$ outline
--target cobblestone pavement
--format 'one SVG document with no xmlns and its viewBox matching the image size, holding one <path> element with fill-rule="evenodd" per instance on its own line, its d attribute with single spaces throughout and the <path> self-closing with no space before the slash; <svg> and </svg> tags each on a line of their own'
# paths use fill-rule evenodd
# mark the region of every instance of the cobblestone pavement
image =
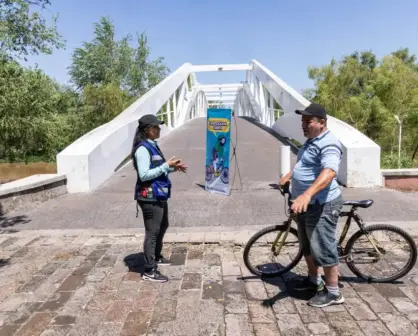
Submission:
<svg viewBox="0 0 418 336">
<path fill-rule="evenodd" d="M 161 271 L 171 279 L 168 283 L 156 284 L 142 281 L 139 274 L 141 267 L 143 235 L 129 231 L 116 233 L 100 231 L 74 230 L 57 230 L 53 231 L 27 231 L 0 235 L 0 336 L 103 335 L 175 335 L 199 336 L 212 335 L 330 335 L 417 335 L 418 322 L 418 267 L 398 284 L 363 284 L 353 277 L 344 280 L 342 290 L 346 299 L 346 304 L 322 309 L 308 307 L 306 298 L 294 296 L 286 285 L 305 269 L 303 263 L 284 277 L 263 281 L 249 274 L 242 261 L 243 247 L 238 244 L 247 240 L 249 232 L 234 233 L 198 232 L 188 235 L 184 243 L 184 234 L 168 234 L 163 253 L 172 260 L 173 265 L 162 267 Z"/>
</svg>

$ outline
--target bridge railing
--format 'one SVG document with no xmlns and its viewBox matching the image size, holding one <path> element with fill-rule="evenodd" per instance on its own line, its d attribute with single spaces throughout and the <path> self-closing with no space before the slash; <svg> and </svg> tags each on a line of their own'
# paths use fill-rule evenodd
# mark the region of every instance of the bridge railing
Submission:
<svg viewBox="0 0 418 336">
<path fill-rule="evenodd" d="M 183 125 L 186 121 L 191 120 L 197 117 L 204 117 L 206 114 L 206 110 L 208 106 L 208 102 L 205 93 L 197 88 L 195 88 L 190 98 L 190 102 L 189 103 L 185 109 L 184 113 L 184 117 L 182 120 Z"/>
<path fill-rule="evenodd" d="M 249 64 L 199 65 L 184 64 L 159 84 L 141 97 L 114 119 L 82 136 L 57 155 L 57 173 L 67 175 L 67 192 L 87 192 L 95 189 L 115 172 L 129 156 L 138 119 L 145 114 L 155 114 L 166 120 L 166 126 L 162 128 L 161 137 L 173 129 L 196 117 L 205 116 L 208 105 L 224 100 L 238 109 L 238 115 L 250 115 L 288 139 L 294 139 L 301 143 L 305 141 L 300 124 L 300 117 L 294 113 L 295 109 L 307 107 L 310 102 L 258 62 L 254 60 Z M 341 142 L 344 148 L 344 153 L 338 180 L 349 187 L 368 187 L 382 184 L 380 169 L 380 147 L 357 130 L 340 120 L 330 117 L 327 125 Z M 247 81 L 243 84 L 198 85 L 194 72 L 217 71 L 238 71 L 247 71 Z M 275 112 L 275 100 L 283 110 L 279 113 Z M 238 94 L 236 100 L 231 99 L 231 90 Z M 228 93 L 228 97 L 216 93 Z M 190 77 L 193 83 L 189 85 Z"/>
<path fill-rule="evenodd" d="M 300 143 L 304 143 L 306 139 L 303 134 L 301 126 L 300 116 L 295 114 L 295 109 L 303 109 L 311 103 L 299 93 L 288 85 L 269 70 L 254 59 L 251 63 L 252 69 L 247 71 L 247 85 L 244 85 L 245 92 L 259 107 L 259 113 L 258 120 L 268 126 L 284 137 L 296 140 Z M 342 121 L 329 115 L 327 126 L 335 136 L 339 139 L 342 144 L 344 152 L 338 176 L 339 181 L 347 187 L 369 187 L 382 185 L 382 177 L 380 167 L 380 146 L 356 129 Z M 283 113 L 278 119 L 274 115 L 274 109 L 273 98 L 279 104 Z"/>
<path fill-rule="evenodd" d="M 233 109 L 236 116 L 241 116 L 250 117 L 255 119 L 261 122 L 263 118 L 263 112 L 258 104 L 255 100 L 254 97 L 250 91 L 249 87 L 245 82 L 242 87 L 238 91 L 234 103 Z"/>
<path fill-rule="evenodd" d="M 67 175 L 67 191 L 71 193 L 78 192 L 89 192 L 96 188 L 112 175 L 129 156 L 131 150 L 133 138 L 137 127 L 137 122 L 140 117 L 146 114 L 157 114 L 165 105 L 168 111 L 165 116 L 167 123 L 162 127 L 161 136 L 167 134 L 170 130 L 183 124 L 187 119 L 186 112 L 190 104 L 191 90 L 188 84 L 189 76 L 194 79 L 191 63 L 186 63 L 174 72 L 127 108 L 111 121 L 87 133 L 68 146 L 57 155 L 57 173 Z"/>
</svg>

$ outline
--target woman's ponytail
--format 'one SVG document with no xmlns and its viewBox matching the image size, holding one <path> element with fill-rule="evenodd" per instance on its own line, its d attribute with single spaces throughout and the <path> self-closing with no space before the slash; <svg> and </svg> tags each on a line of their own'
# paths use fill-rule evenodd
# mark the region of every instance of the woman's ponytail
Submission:
<svg viewBox="0 0 418 336">
<path fill-rule="evenodd" d="M 133 141 L 131 152 L 131 157 L 135 170 L 137 170 L 137 167 L 135 163 L 135 153 L 138 143 L 142 141 L 147 139 L 144 129 L 138 126 L 136 130 L 135 135 Z"/>
</svg>

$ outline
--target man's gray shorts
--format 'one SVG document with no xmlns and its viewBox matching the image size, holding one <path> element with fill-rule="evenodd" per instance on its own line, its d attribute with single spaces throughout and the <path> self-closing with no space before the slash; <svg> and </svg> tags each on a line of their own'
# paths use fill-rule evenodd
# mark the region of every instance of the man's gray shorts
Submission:
<svg viewBox="0 0 418 336">
<path fill-rule="evenodd" d="M 315 264 L 320 267 L 330 267 L 339 264 L 337 248 L 337 238 L 336 238 L 338 218 L 343 205 L 343 200 L 340 194 L 336 199 L 321 205 L 319 204 L 312 204 L 308 206 L 307 212 L 299 214 L 297 218 L 298 222 L 298 230 L 299 240 L 302 247 L 303 253 L 306 256 L 312 255 Z"/>
</svg>

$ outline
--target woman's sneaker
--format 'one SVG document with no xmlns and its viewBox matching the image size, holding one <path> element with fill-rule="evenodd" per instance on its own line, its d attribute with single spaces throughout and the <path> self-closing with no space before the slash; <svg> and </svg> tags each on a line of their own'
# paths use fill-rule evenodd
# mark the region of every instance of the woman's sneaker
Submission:
<svg viewBox="0 0 418 336">
<path fill-rule="evenodd" d="M 153 269 L 153 270 L 143 272 L 142 278 L 143 280 L 147 280 L 153 282 L 167 282 L 169 278 L 163 275 L 157 270 Z"/>
</svg>

